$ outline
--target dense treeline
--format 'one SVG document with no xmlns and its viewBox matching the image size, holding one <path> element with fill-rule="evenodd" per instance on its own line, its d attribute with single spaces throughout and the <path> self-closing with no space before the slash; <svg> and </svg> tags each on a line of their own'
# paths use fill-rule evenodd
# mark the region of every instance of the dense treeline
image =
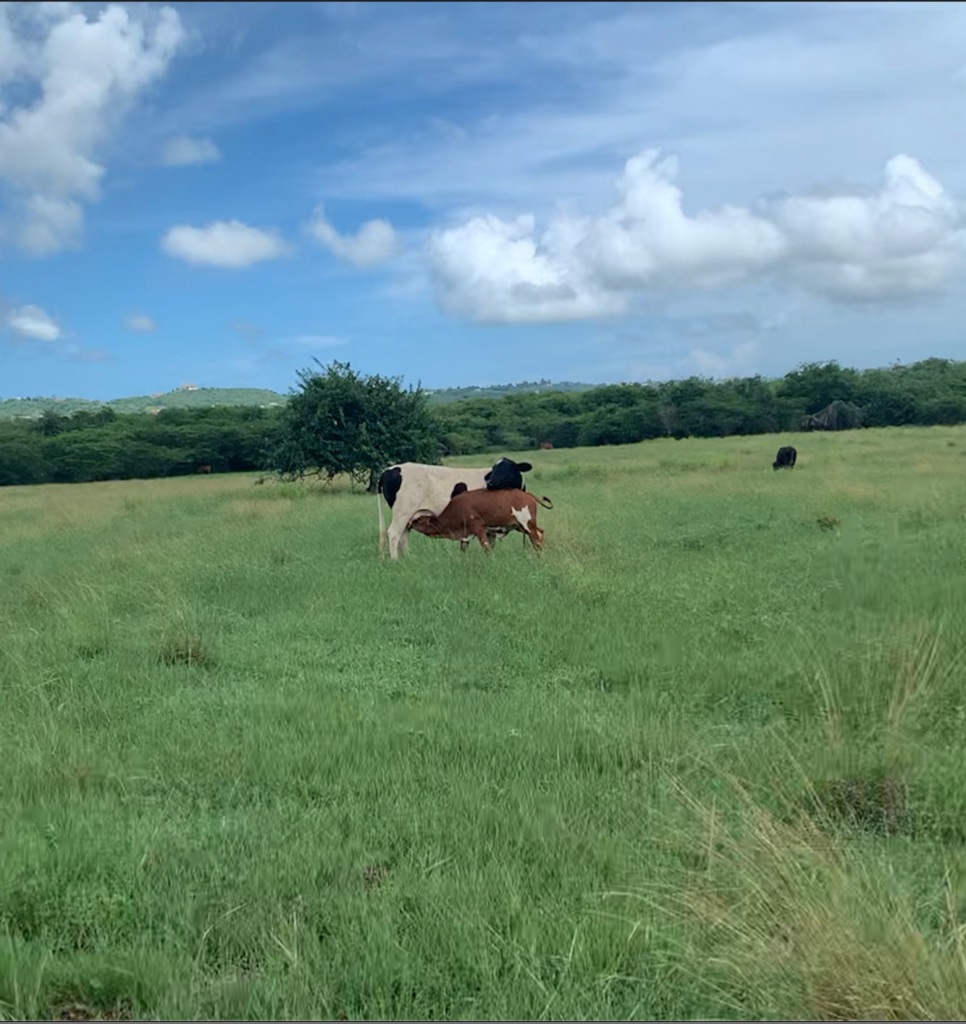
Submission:
<svg viewBox="0 0 966 1024">
<path fill-rule="evenodd" d="M 432 410 L 441 427 L 446 454 L 464 454 L 497 449 L 530 449 L 544 442 L 560 447 L 629 443 L 660 437 L 703 437 L 769 433 L 799 428 L 804 415 L 820 412 L 833 402 L 846 403 L 852 414 L 848 426 L 930 425 L 966 422 L 966 362 L 930 359 L 909 365 L 862 371 L 839 367 L 837 363 L 807 364 L 775 381 L 756 377 L 714 382 L 698 378 L 654 384 L 629 384 L 605 386 L 581 393 L 536 395 L 510 395 L 500 400 L 469 401 Z"/>
<path fill-rule="evenodd" d="M 213 473 L 252 470 L 264 464 L 266 447 L 273 442 L 282 410 L 252 406 L 165 410 L 156 415 L 118 414 L 109 409 L 64 416 L 49 410 L 35 420 L 0 422 L 0 485 L 48 482 L 78 482 L 182 475 L 196 472 L 199 466 L 210 466 Z"/>
<path fill-rule="evenodd" d="M 519 393 L 496 399 L 468 400 L 427 410 L 440 455 L 526 450 L 544 443 L 559 447 L 630 443 L 657 437 L 710 436 L 767 433 L 799 428 L 805 415 L 821 412 L 835 401 L 849 411 L 839 422 L 848 426 L 930 425 L 966 423 L 966 361 L 930 360 L 861 372 L 833 363 L 807 364 L 775 381 L 756 377 L 715 382 L 698 378 L 663 383 L 609 385 L 581 392 Z M 278 452 L 291 452 L 294 420 L 288 409 L 249 407 L 164 410 L 156 415 L 116 414 L 111 408 L 65 416 L 49 410 L 36 420 L 0 422 L 0 485 L 154 477 L 192 473 L 204 464 L 216 472 L 280 469 Z M 374 422 L 359 435 L 375 445 Z M 304 377 L 302 395 L 321 377 Z M 407 398 L 413 409 L 405 415 L 417 415 L 420 403 Z M 413 457 L 399 453 L 390 459 Z"/>
</svg>

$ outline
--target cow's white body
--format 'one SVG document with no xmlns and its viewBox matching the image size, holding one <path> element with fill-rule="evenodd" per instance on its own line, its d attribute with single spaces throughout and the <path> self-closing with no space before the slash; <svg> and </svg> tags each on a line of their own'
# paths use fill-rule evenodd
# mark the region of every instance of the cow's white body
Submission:
<svg viewBox="0 0 966 1024">
<path fill-rule="evenodd" d="M 449 504 L 454 486 L 463 481 L 469 490 L 486 488 L 485 476 L 493 467 L 477 468 L 455 468 L 407 462 L 390 468 L 400 468 L 403 480 L 392 506 L 392 519 L 388 530 L 385 525 L 383 508 L 384 496 L 378 493 L 380 534 L 379 541 L 380 553 L 384 552 L 388 540 L 390 558 L 394 560 L 407 552 L 410 520 L 417 511 L 428 510 L 437 515 Z"/>
</svg>

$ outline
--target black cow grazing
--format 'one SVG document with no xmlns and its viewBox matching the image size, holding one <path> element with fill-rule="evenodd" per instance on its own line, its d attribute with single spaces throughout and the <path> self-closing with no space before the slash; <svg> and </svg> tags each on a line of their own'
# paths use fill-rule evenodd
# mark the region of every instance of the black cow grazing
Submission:
<svg viewBox="0 0 966 1024">
<path fill-rule="evenodd" d="M 518 490 L 525 491 L 526 487 L 522 474 L 532 470 L 532 465 L 527 462 L 517 463 L 510 459 L 504 457 L 499 460 L 485 476 L 486 490 Z"/>
<path fill-rule="evenodd" d="M 783 446 L 778 450 L 776 458 L 773 464 L 773 469 L 777 471 L 782 468 L 793 468 L 797 460 L 797 450 L 792 446 Z"/>
</svg>

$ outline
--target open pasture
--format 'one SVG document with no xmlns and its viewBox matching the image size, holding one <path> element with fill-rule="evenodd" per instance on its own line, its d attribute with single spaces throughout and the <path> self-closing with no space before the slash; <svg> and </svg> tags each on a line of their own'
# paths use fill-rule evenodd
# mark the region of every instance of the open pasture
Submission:
<svg viewBox="0 0 966 1024">
<path fill-rule="evenodd" d="M 0 1017 L 128 1015 L 159 1019 L 688 1019 L 701 1018 L 962 1019 L 966 1006 L 962 913 L 966 889 L 966 428 L 927 428 L 643 443 L 627 447 L 529 452 L 528 489 L 553 499 L 540 556 L 512 534 L 492 554 L 413 534 L 408 560 L 378 561 L 376 497 L 344 486 L 253 485 L 249 476 L 0 489 Z M 794 471 L 771 471 L 776 448 L 791 442 L 800 452 Z"/>
</svg>

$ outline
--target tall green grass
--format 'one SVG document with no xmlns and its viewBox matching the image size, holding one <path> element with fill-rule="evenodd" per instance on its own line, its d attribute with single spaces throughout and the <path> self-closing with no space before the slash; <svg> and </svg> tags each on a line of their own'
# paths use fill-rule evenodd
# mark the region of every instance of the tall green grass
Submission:
<svg viewBox="0 0 966 1024">
<path fill-rule="evenodd" d="M 618 448 L 531 453 L 530 490 L 552 497 L 542 555 L 510 536 L 491 555 L 414 534 L 407 561 L 378 561 L 376 498 L 345 486 L 252 486 L 251 476 L 0 489 L 0 1017 L 131 1015 L 144 1018 L 683 1019 L 742 1017 L 821 1019 L 955 1019 L 966 1011 L 962 913 L 966 884 L 964 633 L 966 544 L 966 429 L 930 429 L 649 443 Z M 771 471 L 775 448 L 791 440 L 800 450 L 795 471 Z"/>
</svg>

